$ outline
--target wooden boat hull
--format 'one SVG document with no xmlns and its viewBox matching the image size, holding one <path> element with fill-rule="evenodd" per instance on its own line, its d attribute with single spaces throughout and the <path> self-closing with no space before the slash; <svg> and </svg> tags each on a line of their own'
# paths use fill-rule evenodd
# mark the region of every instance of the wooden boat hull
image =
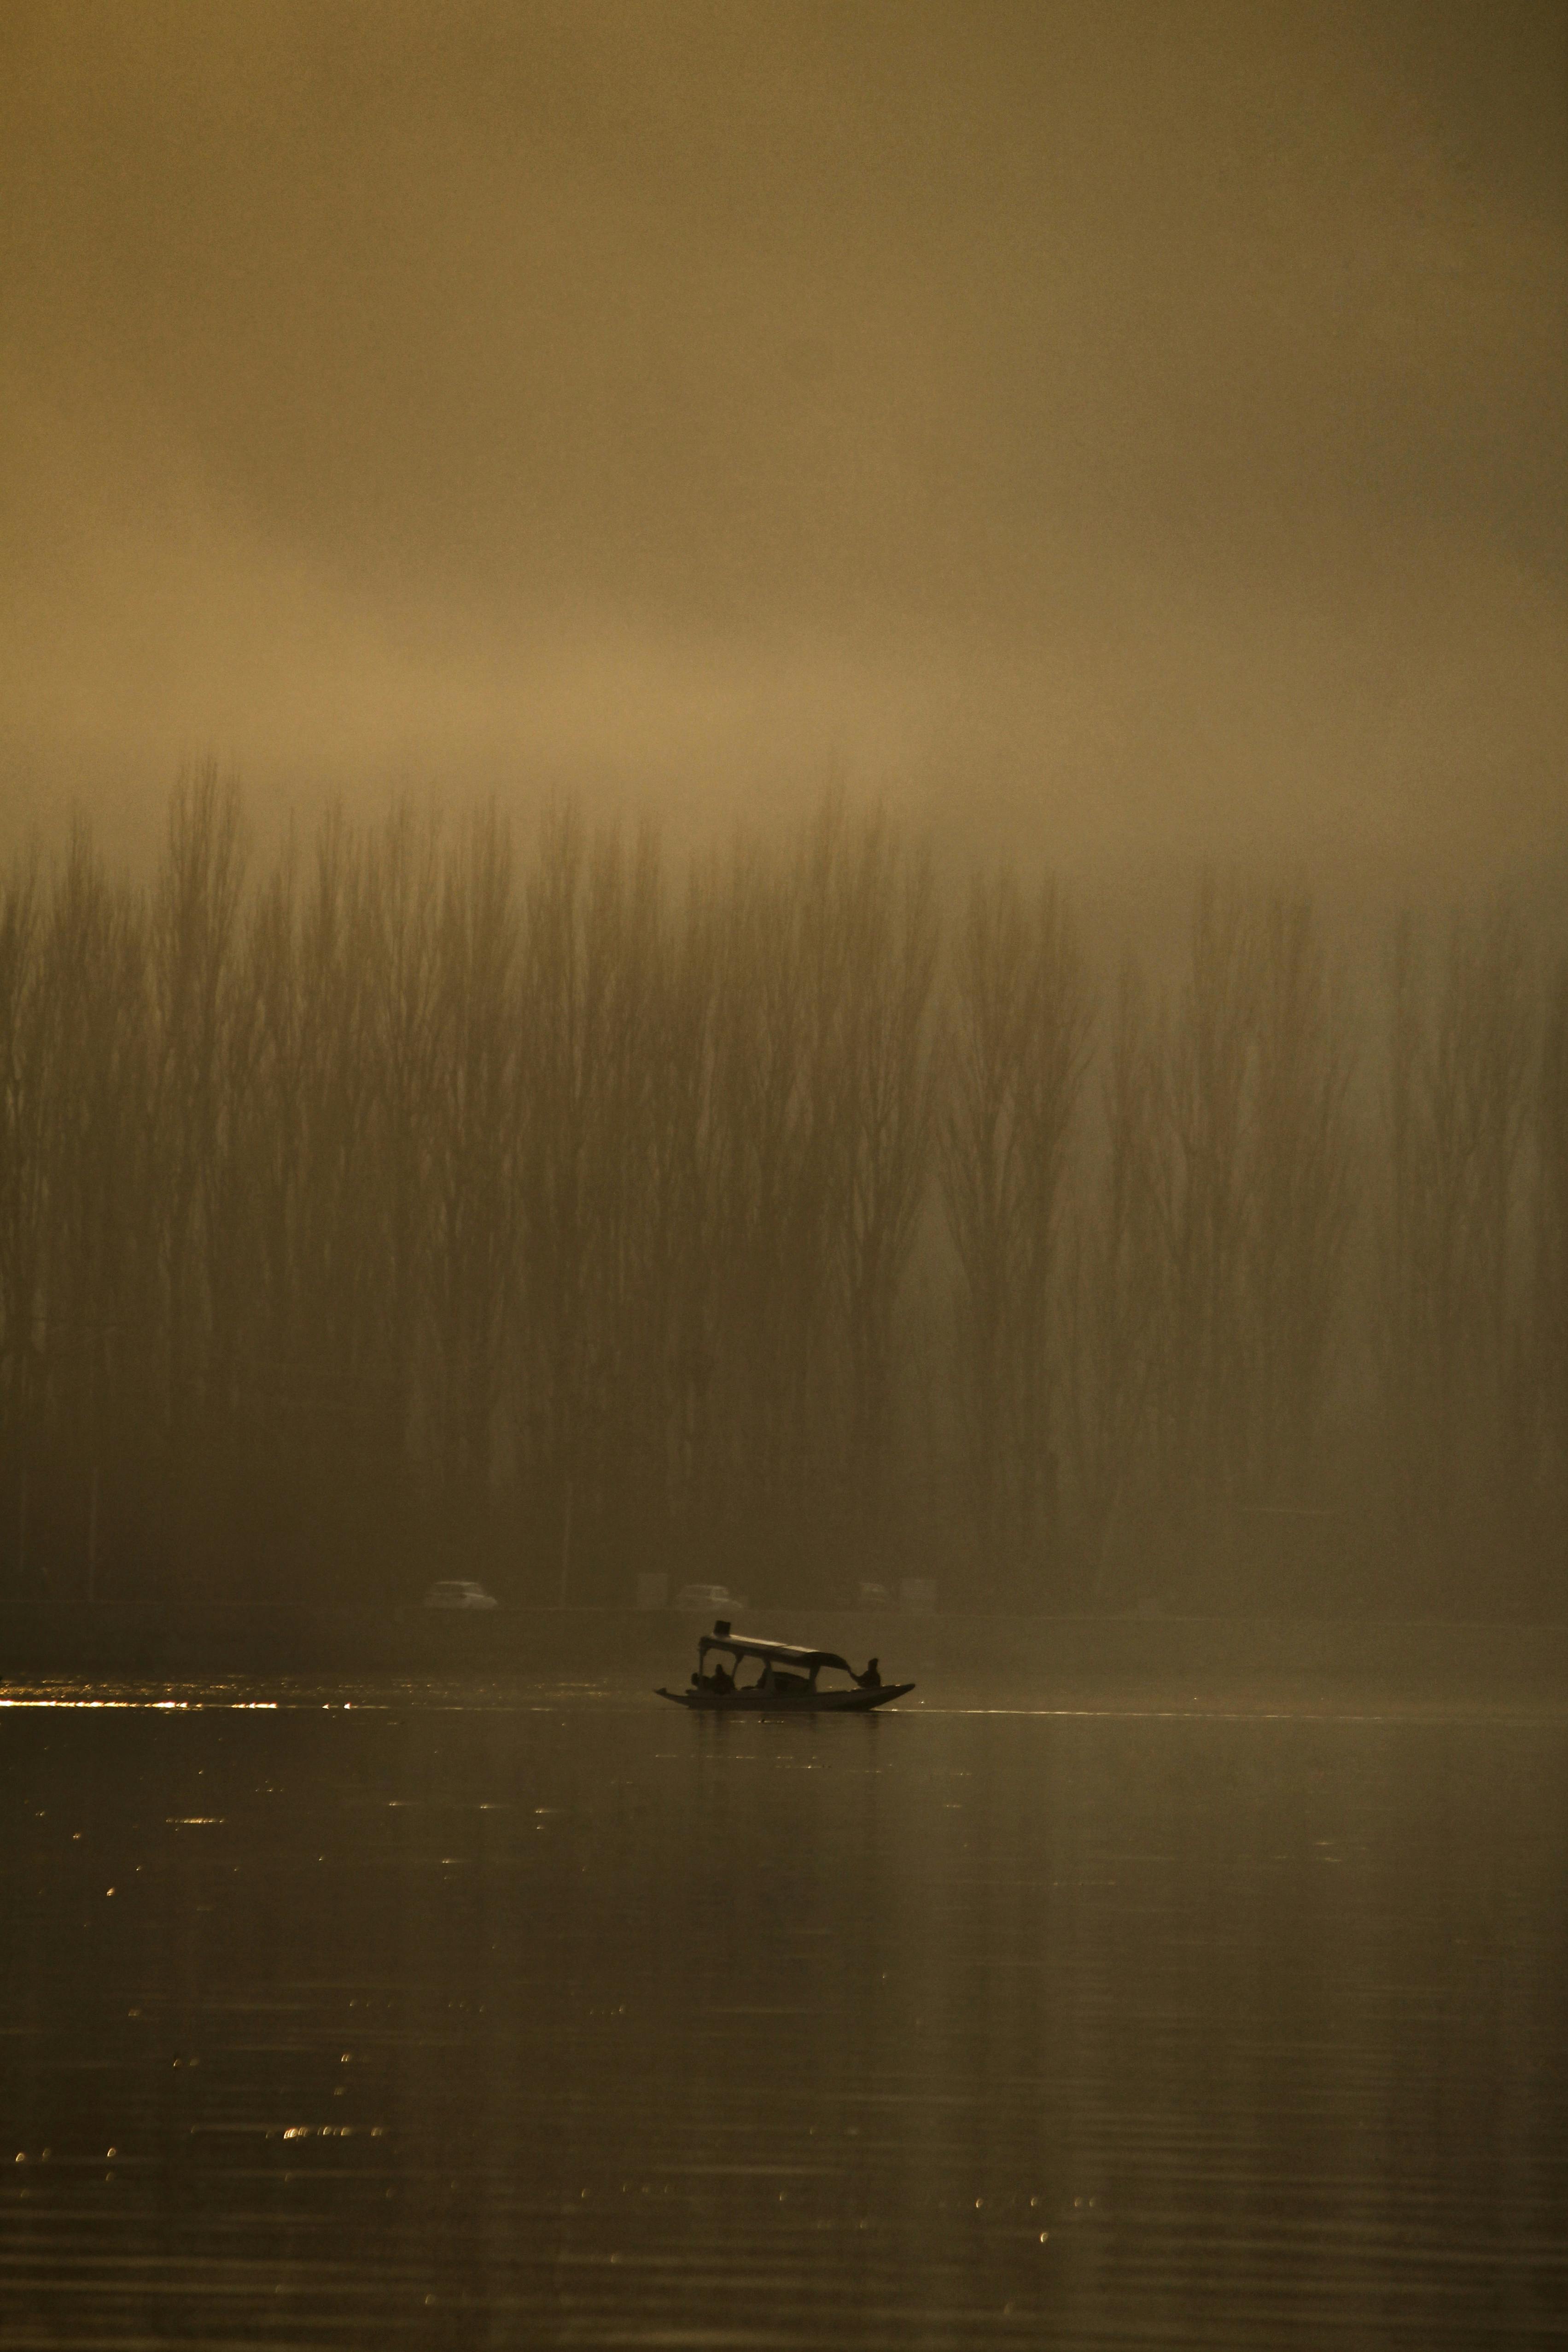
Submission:
<svg viewBox="0 0 1568 2352">
<path fill-rule="evenodd" d="M 914 1684 L 879 1685 L 867 1689 L 795 1694 L 778 1691 L 765 1694 L 749 1687 L 725 1693 L 709 1690 L 673 1692 L 661 1687 L 654 1694 L 692 1710 L 722 1712 L 831 1713 L 868 1711 L 906 1695 L 915 1687 Z"/>
</svg>

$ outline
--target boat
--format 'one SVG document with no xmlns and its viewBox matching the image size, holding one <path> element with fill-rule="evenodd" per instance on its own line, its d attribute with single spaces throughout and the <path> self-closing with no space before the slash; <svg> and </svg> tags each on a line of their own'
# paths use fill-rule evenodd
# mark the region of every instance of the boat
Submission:
<svg viewBox="0 0 1568 2352">
<path fill-rule="evenodd" d="M 867 1712 L 909 1694 L 914 1684 L 884 1684 L 875 1657 L 858 1675 L 840 1654 L 732 1633 L 730 1621 L 720 1619 L 699 1643 L 698 1665 L 686 1690 L 676 1692 L 660 1687 L 656 1695 L 693 1710 L 718 1711 Z M 823 1673 L 842 1674 L 848 1685 L 818 1684 Z M 752 1664 L 757 1668 L 755 1679 L 742 1681 L 742 1673 Z"/>
</svg>

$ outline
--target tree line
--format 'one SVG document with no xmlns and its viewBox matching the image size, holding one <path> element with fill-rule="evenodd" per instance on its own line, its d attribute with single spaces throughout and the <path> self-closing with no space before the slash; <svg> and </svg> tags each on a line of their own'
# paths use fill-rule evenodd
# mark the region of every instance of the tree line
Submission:
<svg viewBox="0 0 1568 2352">
<path fill-rule="evenodd" d="M 359 825 L 337 813 L 258 862 L 237 793 L 207 771 L 181 783 L 151 884 L 110 873 L 84 826 L 56 862 L 14 859 L 0 898 L 0 1591 L 389 1601 L 466 1569 L 516 1602 L 624 1601 L 640 1570 L 721 1581 L 764 1601 L 854 1602 L 861 1584 L 934 1575 L 946 1606 L 1553 1612 L 1568 1599 L 1568 976 L 1509 906 L 1394 927 L 1378 971 L 1356 978 L 1304 892 L 1208 877 L 1196 887 L 1180 971 L 1103 971 L 1057 884 L 977 875 L 951 904 L 924 850 L 888 817 L 828 799 L 784 845 L 743 842 L 668 876 L 656 835 L 592 834 L 570 806 L 547 814 L 523 853 L 493 810 L 447 826 L 406 806 Z"/>
</svg>

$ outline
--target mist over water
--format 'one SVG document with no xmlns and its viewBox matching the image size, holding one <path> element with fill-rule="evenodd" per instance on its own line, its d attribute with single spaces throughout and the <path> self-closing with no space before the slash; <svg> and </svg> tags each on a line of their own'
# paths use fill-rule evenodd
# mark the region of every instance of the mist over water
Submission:
<svg viewBox="0 0 1568 2352">
<path fill-rule="evenodd" d="M 1263 9 L 1253 0 L 6 0 L 0 37 L 0 2334 L 5 2352 L 352 2345 L 744 2347 L 1510 2347 L 1561 2339 L 1568 2201 L 1568 16 L 1559 0 L 1415 0 Z M 703 1585 L 752 1633 L 879 1653 L 913 1698 L 864 1722 L 690 1717 L 651 1696 L 691 1665 L 679 1590 Z M 484 1580 L 496 1611 L 422 1607 L 447 1579 Z"/>
<path fill-rule="evenodd" d="M 1385 1710 L 1053 1715 L 997 1671 L 858 1721 L 689 1718 L 585 1664 L 588 1676 L 476 1681 L 442 1697 L 409 1683 L 11 1689 L 0 1726 L 5 1789 L 0 2268 L 7 2342 L 879 2345 L 1524 2345 L 1551 2339 L 1564 2301 L 1564 1735 L 1560 1715 L 1414 1721 Z"/>
</svg>

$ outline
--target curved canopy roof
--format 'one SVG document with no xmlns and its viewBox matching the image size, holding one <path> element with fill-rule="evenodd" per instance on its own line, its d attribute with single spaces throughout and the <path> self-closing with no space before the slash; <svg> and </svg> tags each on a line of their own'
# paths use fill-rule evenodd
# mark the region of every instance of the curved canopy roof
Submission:
<svg viewBox="0 0 1568 2352">
<path fill-rule="evenodd" d="M 734 1634 L 702 1636 L 699 1645 L 700 1663 L 710 1651 L 722 1650 L 738 1657 L 753 1657 L 808 1672 L 826 1667 L 837 1667 L 852 1675 L 854 1671 L 844 1657 L 835 1653 Z"/>
</svg>

